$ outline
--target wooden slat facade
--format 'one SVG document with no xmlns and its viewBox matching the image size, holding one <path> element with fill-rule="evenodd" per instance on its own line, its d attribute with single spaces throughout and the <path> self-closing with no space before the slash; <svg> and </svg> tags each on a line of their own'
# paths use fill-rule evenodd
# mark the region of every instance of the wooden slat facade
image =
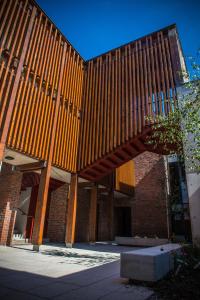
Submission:
<svg viewBox="0 0 200 300">
<path fill-rule="evenodd" d="M 78 172 L 81 176 L 94 181 L 107 174 L 146 149 L 143 142 L 144 137 L 150 130 L 144 116 L 150 114 L 168 113 L 171 108 L 171 100 L 176 100 L 176 87 L 180 80 L 177 74 L 181 69 L 180 50 L 178 46 L 176 28 L 172 26 L 125 45 L 85 62 L 78 53 L 34 1 L 28 0 L 1 0 L 0 11 L 0 152 L 4 146 L 41 160 L 48 160 L 52 135 L 54 113 L 57 101 L 59 100 L 59 106 L 52 165 L 73 173 Z M 63 59 L 64 56 L 64 70 L 60 76 Z M 59 99 L 57 99 L 59 86 Z"/>
<path fill-rule="evenodd" d="M 162 30 L 110 51 L 104 54 L 86 62 L 85 73 L 85 80 L 83 90 L 84 95 L 83 104 L 82 132 L 80 136 L 80 143 L 78 165 L 81 176 L 85 177 L 90 180 L 96 180 L 113 169 L 128 161 L 140 153 L 148 149 L 144 142 L 146 134 L 150 134 L 151 130 L 145 116 L 149 115 L 166 114 L 171 110 L 176 100 L 176 86 L 181 83 L 181 78 L 176 76 L 177 72 L 181 70 L 180 59 L 181 54 L 178 48 L 178 41 L 175 46 L 176 33 L 174 25 Z M 171 56 L 176 54 L 176 60 Z"/>
<path fill-rule="evenodd" d="M 60 101 L 53 159 L 53 165 L 71 172 L 76 172 L 77 153 L 80 122 L 81 103 L 82 99 L 83 69 L 83 60 L 59 31 L 43 12 L 31 1 L 2 0 L 0 10 L 0 53 L 1 57 L 0 66 L 0 127 L 2 132 L 5 125 L 6 116 L 10 106 L 11 98 L 11 94 L 15 80 L 17 67 L 23 52 L 23 48 L 33 8 L 36 7 L 36 12 L 27 49 L 23 63 L 23 67 L 20 76 L 10 125 L 6 142 L 6 146 L 38 159 L 47 160 L 50 146 L 52 133 L 53 119 L 59 83 L 62 79 L 61 86 Z M 64 70 L 63 78 L 60 79 L 61 64 L 64 49 L 65 47 Z"/>
</svg>

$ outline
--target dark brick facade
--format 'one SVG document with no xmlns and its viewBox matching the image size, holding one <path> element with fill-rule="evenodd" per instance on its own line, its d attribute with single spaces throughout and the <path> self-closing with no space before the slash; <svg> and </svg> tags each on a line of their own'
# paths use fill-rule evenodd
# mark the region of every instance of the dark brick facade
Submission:
<svg viewBox="0 0 200 300">
<path fill-rule="evenodd" d="M 116 208 L 129 208 L 131 217 L 131 227 L 130 232 L 131 236 L 139 235 L 142 236 L 157 236 L 163 238 L 168 236 L 167 215 L 167 190 L 165 168 L 164 160 L 163 156 L 148 152 L 145 152 L 134 159 L 135 165 L 135 183 L 136 181 L 135 191 L 132 197 L 115 198 L 112 203 L 112 193 L 105 195 L 98 193 L 97 224 L 96 236 L 98 241 L 112 240 L 117 233 L 120 225 L 115 223 L 119 221 L 117 220 L 115 212 Z M 66 226 L 66 212 L 67 206 L 66 197 L 66 188 L 63 186 L 52 193 L 49 217 L 48 237 L 53 241 L 57 241 L 64 242 Z M 78 194 L 76 229 L 75 238 L 76 242 L 89 242 L 89 218 L 91 190 L 83 189 L 79 189 Z"/>
<path fill-rule="evenodd" d="M 65 238 L 66 227 L 67 207 L 67 201 L 68 197 L 69 185 L 68 184 L 64 184 L 51 193 L 51 197 L 49 213 L 48 222 L 47 237 L 53 242 L 64 242 Z"/>
<path fill-rule="evenodd" d="M 113 240 L 120 225 L 116 225 L 117 219 L 115 215 L 116 208 L 130 209 L 131 213 L 131 235 L 166 237 L 168 236 L 167 215 L 167 196 L 165 166 L 163 156 L 148 152 L 145 152 L 134 159 L 135 165 L 135 191 L 132 197 L 127 198 L 112 198 L 112 193 L 105 195 L 98 193 L 97 222 L 96 238 L 100 241 Z M 21 173 L 12 171 L 10 166 L 4 166 L 0 178 L 0 243 L 5 245 L 11 243 L 14 224 L 16 216 L 16 212 L 11 210 L 19 201 L 22 176 Z M 67 211 L 67 203 L 69 188 L 69 184 L 64 184 L 51 193 L 50 206 L 48 216 L 48 227 L 46 237 L 53 242 L 65 242 Z M 90 208 L 91 190 L 83 189 L 79 189 L 78 195 L 75 242 L 89 242 L 89 216 Z"/>
<path fill-rule="evenodd" d="M 79 189 L 78 194 L 77 213 L 76 223 L 75 240 L 77 242 L 88 242 L 89 240 L 89 216 L 90 204 L 91 190 L 83 189 Z"/>
<path fill-rule="evenodd" d="M 161 238 L 164 238 L 168 237 L 167 212 L 167 184 L 166 179 L 164 158 L 163 156 L 148 152 L 146 152 L 134 158 L 135 165 L 135 169 L 136 183 L 134 199 L 133 206 L 133 235 L 150 236 L 157 236 Z"/>
<path fill-rule="evenodd" d="M 11 171 L 11 168 L 5 168 L 5 164 L 0 175 L 0 244 L 3 245 L 11 245 L 16 215 L 16 211 L 13 209 L 18 206 L 20 195 L 22 176 L 21 172 L 17 172 Z"/>
</svg>

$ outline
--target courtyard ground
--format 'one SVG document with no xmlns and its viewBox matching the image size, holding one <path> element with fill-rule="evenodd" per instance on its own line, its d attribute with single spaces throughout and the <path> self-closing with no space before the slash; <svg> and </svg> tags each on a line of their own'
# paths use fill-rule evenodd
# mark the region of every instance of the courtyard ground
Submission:
<svg viewBox="0 0 200 300">
<path fill-rule="evenodd" d="M 153 294 L 152 290 L 146 287 L 129 285 L 127 280 L 120 278 L 120 252 L 133 250 L 133 248 L 100 243 L 95 245 L 81 244 L 75 244 L 74 248 L 68 249 L 63 245 L 43 245 L 39 253 L 32 251 L 32 245 L 9 247 L 0 246 L 0 299 L 26 300 L 55 299 L 79 300 L 80 299 L 95 300 L 99 299 L 106 300 L 145 300 L 150 299 Z"/>
</svg>

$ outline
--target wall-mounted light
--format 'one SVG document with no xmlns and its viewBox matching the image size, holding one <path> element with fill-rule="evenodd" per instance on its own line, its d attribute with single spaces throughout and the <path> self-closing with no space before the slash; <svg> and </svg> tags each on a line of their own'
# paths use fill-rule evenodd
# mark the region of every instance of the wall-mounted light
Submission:
<svg viewBox="0 0 200 300">
<path fill-rule="evenodd" d="M 8 160 L 14 160 L 14 157 L 10 156 L 5 156 L 5 159 Z"/>
<path fill-rule="evenodd" d="M 86 190 L 90 190 L 94 187 L 90 186 L 86 186 L 82 188 Z"/>
</svg>

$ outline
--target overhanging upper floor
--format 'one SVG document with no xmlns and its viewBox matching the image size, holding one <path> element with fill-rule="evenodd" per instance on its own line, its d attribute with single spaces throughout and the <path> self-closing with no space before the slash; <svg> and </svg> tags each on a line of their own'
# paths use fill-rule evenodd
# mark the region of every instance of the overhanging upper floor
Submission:
<svg viewBox="0 0 200 300">
<path fill-rule="evenodd" d="M 145 120 L 145 116 L 151 114 L 168 113 L 176 99 L 176 87 L 182 83 L 183 79 L 179 72 L 185 69 L 182 52 L 175 25 L 165 28 L 92 59 L 86 62 L 33 0 L 3 0 L 0 11 L 0 149 L 6 147 L 40 160 L 48 160 L 52 141 L 54 146 L 53 151 L 52 165 L 65 171 L 74 173 L 79 172 L 80 176 L 94 181 L 105 175 L 147 149 L 144 143 L 145 137 L 152 131 L 149 125 Z"/>
</svg>

